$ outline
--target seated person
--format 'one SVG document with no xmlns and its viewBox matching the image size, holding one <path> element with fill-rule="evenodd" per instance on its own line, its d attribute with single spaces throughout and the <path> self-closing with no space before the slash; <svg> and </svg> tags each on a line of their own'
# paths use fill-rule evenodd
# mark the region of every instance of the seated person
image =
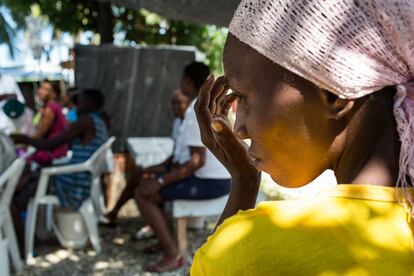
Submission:
<svg viewBox="0 0 414 276">
<path fill-rule="evenodd" d="M 147 265 L 146 270 L 154 272 L 167 271 L 181 267 L 184 263 L 184 258 L 180 254 L 162 208 L 163 202 L 179 199 L 209 199 L 219 197 L 229 193 L 231 184 L 230 175 L 220 162 L 206 149 L 201 140 L 200 133 L 194 110 L 195 99 L 202 84 L 210 72 L 207 66 L 198 62 L 193 62 L 185 67 L 182 78 L 181 85 L 182 92 L 190 98 L 192 102 L 185 112 L 183 121 L 178 132 L 172 163 L 175 164 L 165 172 L 159 173 L 156 177 L 138 178 L 131 179 L 139 182 L 134 194 L 141 215 L 153 230 L 164 252 L 164 257 L 159 263 Z"/>
<path fill-rule="evenodd" d="M 81 91 L 79 96 L 78 113 L 79 118 L 75 123 L 70 125 L 68 129 L 51 139 L 37 139 L 22 135 L 13 135 L 12 137 L 15 143 L 22 143 L 31 145 L 42 150 L 52 150 L 64 144 L 71 144 L 73 154 L 68 164 L 74 164 L 86 161 L 108 138 L 107 129 L 106 125 L 99 112 L 104 104 L 104 97 L 100 90 L 92 89 L 86 89 Z M 54 177 L 54 185 L 55 191 L 59 198 L 62 207 L 69 207 L 73 209 L 78 209 L 84 200 L 89 197 L 91 181 L 89 173 L 77 173 L 75 174 L 61 175 Z M 31 189 L 24 187 L 15 196 L 15 202 L 18 206 L 20 210 L 24 211 L 30 197 L 34 195 L 36 187 Z"/>
<path fill-rule="evenodd" d="M 52 139 L 59 135 L 66 129 L 67 125 L 66 120 L 62 112 L 62 108 L 58 101 L 61 92 L 59 86 L 47 80 L 43 80 L 40 84 L 38 91 L 38 99 L 42 102 L 43 106 L 40 111 L 41 114 L 40 121 L 33 136 L 34 139 Z M 68 148 L 68 144 L 62 144 L 57 147 L 49 150 L 39 149 L 29 158 L 29 161 L 33 161 L 43 166 L 46 165 L 50 165 L 54 159 L 66 156 Z"/>
<path fill-rule="evenodd" d="M 175 91 L 171 99 L 171 105 L 173 114 L 175 117 L 173 124 L 172 134 L 172 138 L 176 140 L 181 123 L 184 117 L 184 114 L 188 107 L 190 102 L 188 97 L 179 91 Z M 113 225 L 118 214 L 120 210 L 128 200 L 133 198 L 133 192 L 137 186 L 138 182 L 134 181 L 131 178 L 131 181 L 127 181 L 127 185 L 121 194 L 121 195 L 114 207 L 105 217 L 109 220 L 109 224 Z M 137 168 L 139 177 L 141 177 L 143 175 L 150 175 L 167 171 L 167 168 L 174 165 L 172 161 L 173 157 L 171 157 L 162 163 L 148 168 Z M 145 227 L 143 228 L 141 233 L 146 233 L 149 229 Z M 133 177 L 138 177 L 134 173 Z"/>
<path fill-rule="evenodd" d="M 77 98 L 79 94 L 79 89 L 76 87 L 72 87 L 67 90 L 65 95 L 62 100 L 63 107 L 64 105 L 63 112 L 69 124 L 70 123 L 74 123 L 77 119 L 77 107 L 76 109 L 77 102 Z"/>
<path fill-rule="evenodd" d="M 263 1 L 242 0 L 231 22 L 223 56 L 225 76 L 216 80 L 211 76 L 202 88 L 196 105 L 198 119 L 204 143 L 226 167 L 232 175 L 232 186 L 230 195 L 215 232 L 195 254 L 190 272 L 192 276 L 211 275 L 414 275 L 413 251 L 414 117 L 414 16 L 414 2 L 402 0 L 330 1 L 309 0 Z M 317 195 L 289 200 L 265 202 L 254 208 L 260 184 L 260 170 L 269 173 L 275 182 L 289 188 L 303 187 L 327 169 L 332 169 L 340 185 L 321 190 Z M 238 104 L 234 133 L 225 121 L 230 103 L 237 98 Z M 249 150 L 241 143 L 242 139 L 251 139 Z M 228 86 L 234 91 L 227 95 Z"/>
<path fill-rule="evenodd" d="M 106 125 L 99 112 L 104 104 L 104 97 L 100 90 L 94 89 L 81 90 L 79 97 L 78 110 L 78 120 L 62 133 L 50 139 L 39 139 L 33 138 L 23 135 L 12 135 L 14 142 L 31 145 L 40 150 L 52 150 L 64 144 L 71 144 L 73 154 L 68 164 L 74 164 L 86 161 L 108 138 L 107 129 Z M 53 180 L 53 188 L 59 199 L 61 207 L 73 210 L 79 208 L 84 200 L 89 197 L 91 181 L 89 172 L 55 176 Z M 19 184 L 14 195 L 12 206 L 19 213 L 26 210 L 30 198 L 34 196 L 37 186 L 39 174 L 33 174 L 30 180 Z M 19 216 L 14 216 L 14 222 L 17 229 L 23 229 L 23 224 Z M 22 249 L 24 238 L 23 234 L 18 234 L 19 244 Z M 24 234 L 24 231 L 19 232 Z"/>
</svg>

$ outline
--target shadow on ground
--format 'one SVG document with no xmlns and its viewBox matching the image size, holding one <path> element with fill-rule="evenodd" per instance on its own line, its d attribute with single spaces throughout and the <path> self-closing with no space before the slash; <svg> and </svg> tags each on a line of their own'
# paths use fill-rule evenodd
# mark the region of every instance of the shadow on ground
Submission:
<svg viewBox="0 0 414 276">
<path fill-rule="evenodd" d="M 144 254 L 143 249 L 147 246 L 156 243 L 156 239 L 152 239 L 141 241 L 137 241 L 134 237 L 135 232 L 143 225 L 143 221 L 136 218 L 123 218 L 118 221 L 117 227 L 100 227 L 100 233 L 102 245 L 102 251 L 98 256 L 90 246 L 80 250 L 76 250 L 64 249 L 55 239 L 51 239 L 35 246 L 35 251 L 37 255 L 34 264 L 26 266 L 24 272 L 19 274 L 19 276 L 34 275 L 137 275 L 160 275 L 146 272 L 143 269 L 145 264 L 156 261 L 162 257 L 162 253 L 156 254 Z M 195 251 L 205 240 L 214 227 L 214 218 L 208 221 L 203 229 L 195 230 L 188 230 L 190 260 Z M 188 262 L 186 266 L 178 270 L 166 273 L 162 273 L 161 275 L 187 275 L 190 265 Z"/>
</svg>

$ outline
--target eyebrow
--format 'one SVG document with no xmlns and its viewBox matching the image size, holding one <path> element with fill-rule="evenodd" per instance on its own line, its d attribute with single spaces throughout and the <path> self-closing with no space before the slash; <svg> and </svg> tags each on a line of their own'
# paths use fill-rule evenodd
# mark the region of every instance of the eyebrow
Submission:
<svg viewBox="0 0 414 276">
<path fill-rule="evenodd" d="M 243 96 L 240 92 L 236 92 L 240 90 L 238 89 L 237 88 L 237 83 L 233 83 L 233 85 L 230 85 L 230 82 L 228 77 L 226 76 L 224 76 L 225 82 L 224 84 L 228 87 L 227 88 L 231 90 L 232 92 L 233 93 L 237 95 L 235 96 L 239 96 L 241 97 Z"/>
</svg>

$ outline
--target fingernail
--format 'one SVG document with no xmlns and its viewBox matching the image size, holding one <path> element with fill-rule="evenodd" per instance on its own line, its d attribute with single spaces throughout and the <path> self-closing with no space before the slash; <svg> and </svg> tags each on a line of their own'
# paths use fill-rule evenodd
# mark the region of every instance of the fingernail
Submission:
<svg viewBox="0 0 414 276">
<path fill-rule="evenodd" d="M 216 132 L 220 132 L 224 129 L 223 128 L 222 124 L 216 121 L 212 121 L 214 122 L 211 122 L 211 126 L 214 131 Z"/>
</svg>

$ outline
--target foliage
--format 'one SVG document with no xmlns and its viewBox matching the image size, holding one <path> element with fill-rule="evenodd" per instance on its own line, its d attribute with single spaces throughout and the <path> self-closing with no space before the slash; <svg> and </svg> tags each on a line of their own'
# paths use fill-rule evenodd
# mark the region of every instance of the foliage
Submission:
<svg viewBox="0 0 414 276">
<path fill-rule="evenodd" d="M 225 29 L 212 26 L 198 24 L 176 20 L 169 20 L 155 14 L 142 9 L 140 10 L 131 10 L 123 8 L 116 8 L 115 6 L 114 11 L 116 18 L 115 29 L 119 32 L 124 32 L 126 41 L 129 42 L 135 42 L 139 44 L 154 44 L 177 45 L 194 45 L 200 51 L 206 55 L 206 62 L 216 74 L 223 74 L 221 58 L 224 44 L 227 33 Z"/>
<path fill-rule="evenodd" d="M 14 56 L 14 52 L 13 41 L 16 33 L 15 29 L 7 19 L 5 14 L 3 10 L 0 10 L 0 44 L 4 43 L 8 46 L 9 50 L 10 53 L 12 57 Z"/>
<path fill-rule="evenodd" d="M 113 20 L 114 26 L 114 30 L 106 30 L 111 32 L 122 33 L 125 35 L 125 42 L 132 44 L 150 44 L 193 45 L 206 55 L 206 63 L 217 73 L 222 73 L 221 56 L 226 34 L 226 30 L 213 26 L 209 26 L 174 20 L 170 20 L 144 10 L 129 9 L 112 5 L 112 18 L 104 18 L 107 20 Z M 24 26 L 24 17 L 29 14 L 34 4 L 39 6 L 42 14 L 48 17 L 50 23 L 54 26 L 56 31 L 68 32 L 75 35 L 83 31 L 91 31 L 95 33 L 102 32 L 102 28 L 99 28 L 99 14 L 103 3 L 97 1 L 75 0 L 1 0 L 5 5 L 10 8 L 12 16 L 19 26 Z M 5 28 L 0 24 L 0 35 Z"/>
</svg>

